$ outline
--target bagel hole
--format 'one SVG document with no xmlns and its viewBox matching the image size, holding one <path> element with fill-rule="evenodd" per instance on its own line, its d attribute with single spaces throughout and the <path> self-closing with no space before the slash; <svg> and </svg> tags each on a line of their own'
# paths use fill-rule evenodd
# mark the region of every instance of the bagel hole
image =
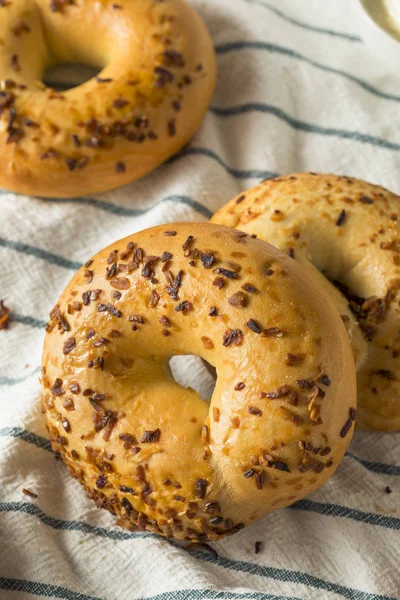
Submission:
<svg viewBox="0 0 400 600">
<path fill-rule="evenodd" d="M 43 82 L 46 86 L 58 92 L 63 92 L 78 86 L 95 77 L 99 74 L 102 69 L 89 65 L 77 63 L 59 63 L 48 68 L 44 73 Z"/>
<path fill-rule="evenodd" d="M 202 399 L 208 401 L 213 394 L 216 382 L 216 373 L 215 368 L 206 361 L 198 356 L 194 355 L 176 355 L 170 359 L 169 364 L 174 380 L 180 385 L 186 388 L 190 387 L 197 392 Z"/>
<path fill-rule="evenodd" d="M 383 297 L 374 296 L 364 297 L 357 294 L 356 292 L 341 281 L 333 279 L 329 279 L 328 275 L 324 273 L 331 282 L 341 293 L 348 301 L 348 305 L 355 318 L 358 322 L 364 337 L 368 341 L 372 341 L 374 335 L 376 331 L 377 326 L 384 320 L 386 312 L 391 300 L 391 295 L 389 292 Z"/>
</svg>

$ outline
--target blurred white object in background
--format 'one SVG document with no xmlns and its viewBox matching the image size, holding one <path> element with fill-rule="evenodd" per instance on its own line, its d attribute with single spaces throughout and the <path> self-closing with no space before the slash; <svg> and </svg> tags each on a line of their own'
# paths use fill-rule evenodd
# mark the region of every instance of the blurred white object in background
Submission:
<svg viewBox="0 0 400 600">
<path fill-rule="evenodd" d="M 387 22 L 392 33 L 400 40 L 400 0 L 383 0 L 383 8 L 385 15 L 386 13 Z"/>
<path fill-rule="evenodd" d="M 400 59 L 400 0 L 359 0 L 358 4 L 361 14 L 360 20 L 362 29 L 361 34 L 364 42 L 369 45 L 374 54 L 388 63 L 396 64 Z"/>
</svg>

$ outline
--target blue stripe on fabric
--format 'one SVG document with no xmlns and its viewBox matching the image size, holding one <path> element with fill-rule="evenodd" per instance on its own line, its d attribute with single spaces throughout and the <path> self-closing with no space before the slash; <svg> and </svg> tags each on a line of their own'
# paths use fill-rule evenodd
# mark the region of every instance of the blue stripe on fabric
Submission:
<svg viewBox="0 0 400 600">
<path fill-rule="evenodd" d="M 10 314 L 10 323 L 18 323 L 32 327 L 41 329 L 46 328 L 47 322 L 31 316 L 12 312 Z"/>
<path fill-rule="evenodd" d="M 356 461 L 361 465 L 372 472 L 388 475 L 400 476 L 400 466 L 382 463 L 367 460 L 359 457 L 353 454 L 354 453 L 347 452 L 346 455 Z"/>
<path fill-rule="evenodd" d="M 301 600 L 297 597 L 291 596 L 283 596 L 261 592 L 253 592 L 243 593 L 227 591 L 207 589 L 193 589 L 179 590 L 170 592 L 166 592 L 149 597 L 145 596 L 144 600 L 202 600 L 206 599 L 215 600 L 222 599 L 233 600 L 237 599 L 248 600 Z"/>
<path fill-rule="evenodd" d="M 91 198 L 51 199 L 46 199 L 45 202 L 58 203 L 75 203 L 89 205 L 120 215 L 138 216 L 146 213 L 153 209 L 160 204 L 167 201 L 178 202 L 189 206 L 204 216 L 209 218 L 213 215 L 212 211 L 190 198 L 183 196 L 168 196 L 148 209 L 129 209 L 121 207 Z M 34 246 L 10 240 L 0 237 L 0 247 L 4 247 L 23 254 L 33 256 L 50 264 L 54 264 L 67 269 L 78 270 L 83 264 L 65 258 Z"/>
<path fill-rule="evenodd" d="M 235 560 L 224 557 L 215 558 L 208 554 L 198 552 L 197 556 L 204 561 L 237 572 L 261 576 L 279 581 L 305 585 L 314 588 L 334 593 L 340 595 L 349 600 L 396 600 L 395 598 L 383 595 L 366 592 L 327 581 L 304 572 L 278 568 L 243 561 Z"/>
<path fill-rule="evenodd" d="M 0 430 L 0 437 L 11 437 L 16 439 L 20 439 L 26 442 L 34 445 L 39 448 L 52 452 L 50 441 L 45 438 L 33 432 L 24 429 L 19 427 L 5 427 Z"/>
<path fill-rule="evenodd" d="M 243 593 L 201 588 L 203 589 L 183 589 L 160 593 L 154 596 L 142 596 L 140 600 L 216 600 L 220 599 L 233 600 L 301 600 L 293 596 L 283 596 L 261 592 L 253 592 Z M 53 597 L 65 600 L 102 600 L 98 597 L 91 596 L 76 592 L 61 586 L 26 580 L 0 577 L 0 589 L 11 591 L 20 591 L 43 597 Z"/>
<path fill-rule="evenodd" d="M 209 111 L 219 117 L 229 117 L 241 115 L 253 112 L 257 112 L 272 115 L 286 123 L 294 129 L 310 133 L 331 137 L 336 137 L 342 139 L 347 139 L 385 149 L 396 151 L 400 151 L 400 144 L 360 132 L 334 128 L 323 127 L 296 119 L 292 117 L 278 107 L 262 103 L 250 103 L 246 104 L 229 107 L 222 107 L 212 106 Z"/>
<path fill-rule="evenodd" d="M 82 521 L 68 520 L 59 519 L 46 514 L 39 507 L 32 503 L 26 502 L 0 502 L 0 512 L 15 513 L 24 513 L 36 517 L 45 525 L 53 529 L 68 531 L 77 531 L 81 533 L 93 535 L 114 540 L 126 540 L 134 538 L 142 538 L 157 537 L 149 532 L 128 532 L 121 529 L 117 530 L 112 530 L 97 526 L 91 525 Z"/>
<path fill-rule="evenodd" d="M 327 581 L 304 572 L 277 568 L 244 561 L 235 560 L 224 557 L 215 558 L 200 551 L 195 555 L 202 560 L 231 571 L 246 573 L 285 582 L 300 584 L 338 594 L 350 600 L 396 600 L 387 596 L 372 594 Z M 37 517 L 46 525 L 55 529 L 88 533 L 115 540 L 122 540 L 144 538 L 161 539 L 154 534 L 147 532 L 135 532 L 115 531 L 91 525 L 77 521 L 66 521 L 49 516 L 44 513 L 34 503 L 14 502 L 0 503 L 0 512 L 22 512 Z M 167 540 L 162 540 L 167 543 Z"/>
<path fill-rule="evenodd" d="M 139 216 L 147 213 L 163 203 L 172 202 L 183 204 L 192 208 L 207 218 L 212 216 L 212 211 L 191 198 L 184 196 L 171 195 L 164 198 L 148 209 L 137 209 L 122 207 L 92 198 L 87 198 L 83 197 L 75 198 L 61 199 L 57 198 L 45 199 L 44 202 L 55 203 L 71 203 L 82 204 L 95 207 L 111 213 L 123 216 Z M 23 254 L 30 255 L 55 265 L 72 270 L 77 270 L 82 266 L 81 263 L 75 262 L 37 247 L 7 239 L 0 237 L 0 246 L 16 251 Z"/>
<path fill-rule="evenodd" d="M 79 592 L 76 592 L 64 587 L 34 581 L 1 577 L 0 578 L 0 590 L 15 591 L 23 592 L 38 596 L 56 598 L 64 600 L 102 600 L 101 598 L 87 595 Z"/>
<path fill-rule="evenodd" d="M 294 18 L 266 2 L 262 0 L 246 0 L 249 4 L 253 4 L 257 5 L 266 9 L 280 17 L 284 20 L 290 23 L 306 30 L 327 35 L 344 39 L 353 42 L 362 42 L 362 39 L 358 36 L 351 34 L 334 30 L 319 27 L 305 23 Z"/>
<path fill-rule="evenodd" d="M 0 376 L 0 385 L 11 386 L 16 385 L 27 380 L 36 374 L 40 372 L 41 368 L 39 365 L 38 367 L 28 374 L 24 376 L 20 377 L 16 377 Z"/>
<path fill-rule="evenodd" d="M 366 512 L 336 504 L 324 503 L 303 499 L 288 507 L 290 509 L 311 512 L 326 516 L 338 517 L 350 519 L 359 522 L 386 528 L 393 530 L 400 530 L 400 518 L 391 517 L 386 515 Z"/>
<path fill-rule="evenodd" d="M 115 215 L 123 216 L 136 217 L 144 215 L 156 208 L 161 204 L 169 202 L 186 205 L 207 218 L 212 216 L 212 211 L 195 200 L 189 197 L 181 195 L 170 195 L 163 198 L 151 207 L 145 209 L 124 207 L 113 204 L 109 202 L 88 197 L 58 198 L 43 198 L 35 197 L 36 200 L 56 204 L 72 203 L 85 205 L 100 209 Z M 4 190 L 0 190 L 0 195 L 7 195 L 11 193 Z M 19 194 L 13 194 L 18 198 Z"/>
<path fill-rule="evenodd" d="M 338 75 L 356 84 L 363 89 L 377 97 L 396 102 L 400 102 L 400 96 L 384 92 L 375 87 L 366 81 L 359 78 L 345 71 L 328 66 L 313 60 L 292 49 L 267 42 L 257 41 L 239 41 L 229 42 L 216 46 L 216 50 L 217 54 L 222 55 L 227 53 L 249 49 L 250 50 L 258 50 L 267 51 L 273 53 L 281 54 L 308 64 L 323 71 Z"/>
<path fill-rule="evenodd" d="M 66 203 L 81 204 L 102 210 L 119 216 L 138 217 L 146 214 L 155 209 L 162 204 L 170 202 L 188 206 L 208 219 L 213 215 L 212 211 L 195 200 L 189 197 L 181 195 L 171 195 L 163 198 L 158 202 L 150 207 L 145 209 L 125 207 L 114 204 L 93 198 L 86 197 L 64 198 L 66 199 L 52 198 L 38 199 L 54 204 L 62 204 Z"/>
<path fill-rule="evenodd" d="M 53 264 L 67 269 L 76 270 L 82 266 L 81 263 L 73 261 L 34 246 L 0 237 L 0 246 L 27 255 L 33 256 L 42 260 L 50 264 Z"/>
<path fill-rule="evenodd" d="M 248 170 L 235 169 L 227 165 L 220 156 L 210 149 L 197 147 L 187 147 L 178 154 L 171 158 L 168 162 L 172 163 L 184 157 L 194 155 L 201 155 L 212 159 L 225 169 L 229 174 L 236 178 L 242 179 L 243 178 L 270 179 L 278 176 L 279 174 L 275 172 L 267 170 L 248 169 Z"/>
</svg>

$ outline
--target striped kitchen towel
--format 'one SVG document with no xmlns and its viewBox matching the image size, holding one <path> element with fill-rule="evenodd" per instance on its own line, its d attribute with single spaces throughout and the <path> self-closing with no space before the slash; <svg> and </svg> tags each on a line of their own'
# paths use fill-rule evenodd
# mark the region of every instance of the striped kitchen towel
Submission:
<svg viewBox="0 0 400 600">
<path fill-rule="evenodd" d="M 44 597 L 71 600 L 205 600 L 209 599 L 288 600 L 387 600 L 400 597 L 400 434 L 356 433 L 350 449 L 335 475 L 323 488 L 292 507 L 273 513 L 258 523 L 212 545 L 218 554 L 185 552 L 179 545 L 145 532 L 132 533 L 115 527 L 112 516 L 97 509 L 52 455 L 39 406 L 40 389 L 38 379 L 45 323 L 49 312 L 75 270 L 93 254 L 112 241 L 160 222 L 207 220 L 215 210 L 240 191 L 278 173 L 306 170 L 352 174 L 400 192 L 400 71 L 389 55 L 383 62 L 363 40 L 358 0 L 192 0 L 208 25 L 215 43 L 219 70 L 217 90 L 200 131 L 184 150 L 150 175 L 128 187 L 96 197 L 42 200 L 0 192 L 0 296 L 13 313 L 9 329 L 0 333 L 0 600 L 21 600 Z M 189 368 L 179 360 L 175 367 L 182 382 L 205 392 L 211 387 L 210 375 L 194 357 Z M 33 491 L 37 499 L 22 494 L 22 487 Z M 256 554 L 255 542 L 262 542 Z"/>
</svg>

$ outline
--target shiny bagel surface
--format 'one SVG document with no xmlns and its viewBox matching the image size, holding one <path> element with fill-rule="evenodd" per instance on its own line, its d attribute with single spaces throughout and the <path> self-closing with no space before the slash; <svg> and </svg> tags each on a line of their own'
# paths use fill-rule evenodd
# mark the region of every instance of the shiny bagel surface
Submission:
<svg viewBox="0 0 400 600">
<path fill-rule="evenodd" d="M 215 539 L 249 524 L 273 510 L 290 504 L 319 487 L 336 469 L 351 439 L 355 414 L 355 372 L 345 328 L 330 299 L 314 285 L 303 266 L 269 245 L 236 230 L 206 223 L 182 223 L 154 227 L 117 242 L 97 254 L 77 272 L 52 311 L 43 352 L 43 402 L 53 446 L 95 502 L 118 515 L 125 527 L 137 527 L 171 537 L 194 540 Z M 168 361 L 172 355 L 198 355 L 216 367 L 218 378 L 210 404 L 190 388 L 184 388 L 173 380 Z"/>
<path fill-rule="evenodd" d="M 330 295 L 343 319 L 349 334 L 357 367 L 358 406 L 357 411 L 357 424 L 360 428 L 387 431 L 400 431 L 400 327 L 399 304 L 400 270 L 399 197 L 385 189 L 356 179 L 332 175 L 305 173 L 296 173 L 263 182 L 257 186 L 240 194 L 216 213 L 211 222 L 235 227 L 250 234 L 255 234 L 284 251 L 289 252 L 301 263 L 305 265 L 317 284 Z"/>
<path fill-rule="evenodd" d="M 66 197 L 100 192 L 126 184 L 149 172 L 180 149 L 198 129 L 209 104 L 215 84 L 216 71 L 213 45 L 205 26 L 197 13 L 184 0 L 121 0 L 117 3 L 110 0 L 14 0 L 0 5 L 0 143 L 2 158 L 0 165 L 0 186 L 18 192 L 32 195 Z M 99 69 L 99 75 L 81 85 L 61 93 L 45 87 L 42 81 L 45 69 L 61 62 L 83 63 Z"/>
</svg>

